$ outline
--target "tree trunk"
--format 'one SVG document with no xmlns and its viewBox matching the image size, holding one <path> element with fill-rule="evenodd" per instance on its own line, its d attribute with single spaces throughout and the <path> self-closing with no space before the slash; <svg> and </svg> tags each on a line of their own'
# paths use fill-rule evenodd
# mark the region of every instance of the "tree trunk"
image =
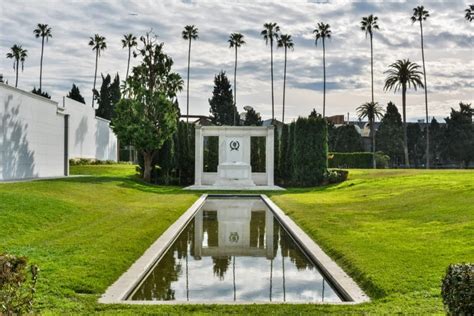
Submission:
<svg viewBox="0 0 474 316">
<path fill-rule="evenodd" d="M 370 36 L 371 54 L 371 91 L 372 103 L 374 103 L 374 87 L 373 64 L 373 37 L 371 32 Z"/>
<path fill-rule="evenodd" d="M 272 104 L 272 125 L 274 122 L 274 96 L 273 79 L 273 37 L 270 37 L 271 53 L 271 86 Z"/>
<path fill-rule="evenodd" d="M 283 104 L 282 119 L 283 124 L 285 121 L 285 100 L 286 82 L 286 77 L 287 59 L 287 48 L 285 45 L 285 52 L 284 69 L 284 75 L 283 92 Z"/>
<path fill-rule="evenodd" d="M 326 77 L 325 60 L 325 41 L 323 37 L 322 41 L 323 47 L 323 117 L 325 117 L 325 110 L 326 92 Z"/>
<path fill-rule="evenodd" d="M 406 96 L 407 88 L 405 83 L 402 88 L 402 102 L 403 122 L 404 142 L 404 147 L 405 167 L 409 169 L 409 164 L 408 145 L 407 132 L 406 113 Z"/>
<path fill-rule="evenodd" d="M 16 62 L 16 75 L 15 88 L 17 88 L 18 80 L 19 70 L 18 72 L 19 64 L 19 59 L 17 59 Z"/>
<path fill-rule="evenodd" d="M 125 80 L 125 83 L 128 78 L 129 74 L 129 70 L 131 55 L 131 47 L 129 46 L 128 59 L 127 68 Z"/>
<path fill-rule="evenodd" d="M 154 152 L 149 152 L 145 151 L 143 152 L 144 162 L 144 166 L 143 179 L 147 182 L 151 182 L 151 177 L 152 165 L 154 154 Z"/>
<path fill-rule="evenodd" d="M 187 110 L 186 115 L 187 113 L 186 123 L 190 122 L 189 121 L 189 85 L 190 67 L 190 63 L 191 45 L 191 36 L 189 39 L 188 57 L 188 61 L 187 78 Z"/>
<path fill-rule="evenodd" d="M 424 83 L 425 101 L 425 106 L 426 120 L 425 124 L 426 132 L 426 168 L 429 169 L 430 167 L 430 140 L 429 127 L 428 106 L 427 87 L 426 76 L 426 72 L 425 63 L 424 52 L 423 33 L 423 29 L 422 22 L 420 19 L 421 39 L 422 60 L 423 66 Z"/>
<path fill-rule="evenodd" d="M 237 111 L 236 96 L 236 89 L 237 91 L 236 85 L 236 81 L 237 63 L 237 46 L 235 46 L 235 59 L 234 76 L 234 127 L 236 124 Z"/>
<path fill-rule="evenodd" d="M 44 37 L 42 37 L 42 47 L 41 51 L 40 68 L 40 81 L 39 88 L 41 92 L 42 90 L 42 69 L 43 61 L 44 45 Z"/>
<path fill-rule="evenodd" d="M 94 81 L 93 85 L 92 102 L 92 108 L 94 108 L 94 92 L 96 85 L 97 70 L 98 66 L 98 60 L 99 48 L 97 48 L 96 53 L 96 59 L 95 68 Z"/>
<path fill-rule="evenodd" d="M 376 164 L 375 151 L 376 153 L 375 144 L 375 120 L 373 119 L 370 124 L 371 128 L 372 138 L 372 143 L 373 161 L 373 169 L 376 169 Z"/>
</svg>

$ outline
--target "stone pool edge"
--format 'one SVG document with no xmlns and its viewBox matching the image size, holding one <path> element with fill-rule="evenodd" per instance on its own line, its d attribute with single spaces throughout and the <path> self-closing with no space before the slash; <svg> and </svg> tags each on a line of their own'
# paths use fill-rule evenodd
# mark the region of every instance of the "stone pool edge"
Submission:
<svg viewBox="0 0 474 316">
<path fill-rule="evenodd" d="M 370 299 L 355 282 L 289 217 L 267 196 L 263 194 L 236 195 L 238 196 L 260 197 L 291 235 L 312 259 L 317 263 L 319 268 L 337 289 L 336 290 L 352 301 L 334 302 L 278 302 L 256 301 L 249 302 L 245 301 L 230 302 L 224 301 L 132 301 L 125 300 L 162 255 L 171 245 L 180 233 L 198 211 L 209 196 L 214 196 L 214 194 L 202 194 L 191 207 L 176 220 L 132 265 L 129 269 L 120 276 L 106 291 L 97 302 L 104 304 L 156 305 L 210 305 L 214 304 L 221 305 L 279 304 L 302 304 L 345 305 L 358 304 L 371 301 Z"/>
</svg>

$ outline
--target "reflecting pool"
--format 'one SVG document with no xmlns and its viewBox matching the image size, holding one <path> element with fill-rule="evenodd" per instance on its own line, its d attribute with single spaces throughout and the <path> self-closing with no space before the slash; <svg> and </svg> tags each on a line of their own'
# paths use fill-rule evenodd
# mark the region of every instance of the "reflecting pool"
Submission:
<svg viewBox="0 0 474 316">
<path fill-rule="evenodd" d="M 260 198 L 216 198 L 207 199 L 202 207 L 156 264 L 131 294 L 127 300 L 190 301 L 241 301 L 314 302 L 340 302 L 341 298 L 327 279 L 323 277 L 316 265 L 311 261 L 274 216 L 272 212 Z"/>
</svg>

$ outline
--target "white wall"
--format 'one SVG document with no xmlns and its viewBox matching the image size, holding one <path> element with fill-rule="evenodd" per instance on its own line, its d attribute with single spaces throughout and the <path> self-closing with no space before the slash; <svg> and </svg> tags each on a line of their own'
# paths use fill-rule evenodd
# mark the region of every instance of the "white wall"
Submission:
<svg viewBox="0 0 474 316">
<path fill-rule="evenodd" d="M 40 177 L 55 177 L 64 175 L 64 115 L 58 110 L 57 103 L 24 91 L 0 83 L 0 180 L 26 179 Z"/>
<path fill-rule="evenodd" d="M 64 98 L 64 112 L 70 115 L 69 122 L 69 158 L 84 158 L 102 160 L 110 160 L 117 161 L 117 140 L 116 136 L 109 127 L 109 121 L 103 119 L 95 116 L 95 111 L 92 107 L 68 98 Z"/>
</svg>

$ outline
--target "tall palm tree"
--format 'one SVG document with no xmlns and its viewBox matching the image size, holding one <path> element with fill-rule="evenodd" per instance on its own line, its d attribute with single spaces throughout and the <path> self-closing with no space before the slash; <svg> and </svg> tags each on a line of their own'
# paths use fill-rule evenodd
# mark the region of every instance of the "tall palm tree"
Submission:
<svg viewBox="0 0 474 316">
<path fill-rule="evenodd" d="M 467 9 L 465 11 L 465 18 L 468 22 L 472 22 L 474 19 L 474 5 L 469 5 Z"/>
<path fill-rule="evenodd" d="M 243 40 L 244 36 L 240 33 L 232 33 L 229 38 L 228 43 L 229 41 L 229 47 L 231 48 L 235 47 L 235 56 L 234 77 L 234 106 L 235 104 L 234 111 L 234 125 L 236 125 L 237 110 L 236 95 L 237 88 L 236 87 L 236 82 L 237 62 L 237 54 L 238 48 L 245 44 L 245 41 Z"/>
<path fill-rule="evenodd" d="M 325 24 L 321 22 L 316 25 L 318 26 L 312 31 L 315 35 L 315 44 L 317 47 L 318 40 L 322 40 L 323 54 L 323 117 L 325 117 L 326 92 L 326 76 L 325 55 L 325 39 L 327 39 L 331 38 L 331 33 L 330 26 L 329 24 Z"/>
<path fill-rule="evenodd" d="M 361 25 L 361 30 L 365 32 L 366 38 L 368 34 L 370 37 L 371 59 L 371 98 L 373 104 L 374 102 L 374 86 L 373 65 L 373 34 L 374 30 L 378 30 L 379 28 L 378 24 L 377 23 L 378 17 L 371 14 L 371 15 L 362 18 Z"/>
<path fill-rule="evenodd" d="M 131 51 L 133 47 L 137 46 L 137 39 L 134 35 L 130 33 L 131 34 L 125 34 L 123 35 L 123 39 L 121 40 L 122 44 L 122 48 L 128 48 L 128 56 L 127 69 L 126 73 L 125 82 L 127 81 L 129 73 L 130 60 L 131 56 Z"/>
<path fill-rule="evenodd" d="M 92 107 L 94 107 L 94 93 L 96 85 L 97 72 L 98 66 L 98 59 L 100 55 L 100 52 L 106 49 L 107 47 L 106 42 L 106 38 L 95 33 L 94 37 L 90 37 L 89 46 L 92 46 L 92 50 L 96 52 L 95 70 L 94 79 L 93 90 L 92 103 Z"/>
<path fill-rule="evenodd" d="M 289 49 L 293 50 L 294 49 L 294 45 L 293 40 L 289 34 L 283 34 L 278 41 L 277 47 L 282 48 L 282 46 L 285 50 L 284 65 L 284 72 L 283 93 L 283 106 L 282 117 L 282 121 L 284 124 L 285 112 L 285 100 L 286 80 L 287 59 L 287 50 Z"/>
<path fill-rule="evenodd" d="M 381 106 L 376 102 L 366 102 L 357 108 L 358 115 L 360 119 L 367 118 L 369 122 L 370 133 L 372 138 L 373 165 L 374 170 L 376 168 L 375 149 L 375 122 L 377 118 L 381 118 L 383 115 L 383 110 Z"/>
<path fill-rule="evenodd" d="M 406 97 L 407 89 L 412 87 L 415 91 L 418 87 L 424 87 L 421 78 L 422 73 L 418 64 L 410 62 L 408 59 L 398 60 L 394 63 L 390 65 L 388 70 L 384 72 L 388 75 L 386 76 L 384 90 L 393 90 L 396 92 L 401 89 L 402 93 L 402 99 L 404 139 L 404 147 L 405 163 L 406 167 L 409 167 L 409 162 L 407 136 L 406 111 Z"/>
<path fill-rule="evenodd" d="M 425 152 L 426 160 L 426 168 L 429 168 L 430 162 L 430 149 L 429 151 L 430 143 L 429 125 L 428 110 L 428 101 L 427 90 L 426 73 L 424 51 L 423 23 L 429 16 L 429 11 L 425 10 L 423 6 L 419 6 L 415 8 L 414 7 L 411 19 L 413 24 L 418 21 L 420 26 L 421 42 L 422 61 L 424 82 L 425 102 L 425 113 L 426 117 L 425 121 L 426 137 L 426 154 Z"/>
<path fill-rule="evenodd" d="M 189 44 L 188 45 L 188 58 L 187 79 L 187 110 L 186 114 L 187 114 L 186 122 L 188 123 L 189 117 L 189 86 L 190 66 L 191 44 L 192 40 L 195 40 L 199 38 L 198 33 L 198 28 L 193 25 L 186 25 L 183 30 L 182 33 L 182 38 L 186 40 L 188 40 Z"/>
<path fill-rule="evenodd" d="M 51 29 L 52 28 L 47 25 L 49 24 L 37 24 L 37 27 L 33 32 L 36 38 L 42 37 L 42 41 L 41 55 L 40 64 L 40 78 L 39 89 L 41 92 L 42 88 L 42 70 L 43 60 L 44 50 L 44 46 L 45 38 L 48 42 L 48 38 L 52 37 Z"/>
<path fill-rule="evenodd" d="M 280 28 L 275 22 L 268 22 L 263 25 L 264 29 L 261 31 L 261 35 L 265 41 L 265 42 L 267 46 L 270 42 L 271 56 L 271 85 L 272 105 L 272 124 L 274 121 L 274 99 L 273 76 L 273 42 L 274 40 L 278 40 L 279 36 Z"/>
<path fill-rule="evenodd" d="M 27 50 L 22 48 L 22 46 L 17 44 L 14 44 L 11 48 L 11 52 L 7 53 L 6 56 L 7 58 L 14 59 L 13 68 L 16 72 L 16 76 L 15 87 L 17 87 L 18 83 L 18 79 L 19 71 L 18 71 L 20 63 L 21 61 L 21 67 L 23 72 L 24 66 L 24 62 L 27 56 Z"/>
</svg>

